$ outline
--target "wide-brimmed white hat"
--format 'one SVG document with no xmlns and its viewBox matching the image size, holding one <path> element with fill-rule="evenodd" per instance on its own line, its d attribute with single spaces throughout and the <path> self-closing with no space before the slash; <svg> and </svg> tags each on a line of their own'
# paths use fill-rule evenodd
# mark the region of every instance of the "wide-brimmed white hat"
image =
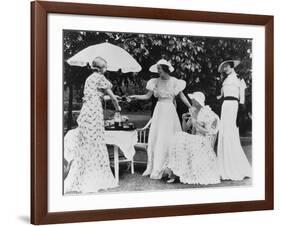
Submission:
<svg viewBox="0 0 281 226">
<path fill-rule="evenodd" d="M 155 64 L 150 67 L 149 70 L 150 71 L 154 73 L 158 73 L 157 66 L 160 65 L 165 65 L 169 67 L 169 71 L 172 72 L 174 71 L 174 68 L 171 64 L 171 63 L 164 59 L 159 60 L 156 64 Z"/>
<path fill-rule="evenodd" d="M 223 71 L 221 71 L 224 64 L 232 62 L 234 66 L 234 68 L 238 66 L 240 64 L 240 60 L 227 60 L 225 61 L 224 61 L 220 64 L 218 68 L 218 72 L 220 73 Z"/>
<path fill-rule="evenodd" d="M 188 95 L 190 99 L 195 99 L 201 106 L 205 106 L 205 97 L 204 93 L 200 92 L 195 92 L 191 94 L 188 94 Z"/>
</svg>

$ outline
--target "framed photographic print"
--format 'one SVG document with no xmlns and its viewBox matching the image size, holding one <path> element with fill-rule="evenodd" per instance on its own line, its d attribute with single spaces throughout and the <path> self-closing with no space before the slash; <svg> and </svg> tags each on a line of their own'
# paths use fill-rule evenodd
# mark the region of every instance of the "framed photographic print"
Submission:
<svg viewBox="0 0 281 226">
<path fill-rule="evenodd" d="M 31 199 L 31 224 L 44 224 L 187 215 L 273 209 L 273 16 L 223 13 L 166 9 L 36 1 L 31 3 Z"/>
</svg>

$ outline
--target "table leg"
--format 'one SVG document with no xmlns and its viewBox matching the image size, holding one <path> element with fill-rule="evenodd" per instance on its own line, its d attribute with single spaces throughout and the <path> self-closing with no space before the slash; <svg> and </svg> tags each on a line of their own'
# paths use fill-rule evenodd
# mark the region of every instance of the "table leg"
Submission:
<svg viewBox="0 0 281 226">
<path fill-rule="evenodd" d="M 114 164 L 115 180 L 117 181 L 117 185 L 119 182 L 119 157 L 118 150 L 118 146 L 114 145 Z"/>
<path fill-rule="evenodd" d="M 134 160 L 132 158 L 131 163 L 131 174 L 134 174 Z"/>
</svg>

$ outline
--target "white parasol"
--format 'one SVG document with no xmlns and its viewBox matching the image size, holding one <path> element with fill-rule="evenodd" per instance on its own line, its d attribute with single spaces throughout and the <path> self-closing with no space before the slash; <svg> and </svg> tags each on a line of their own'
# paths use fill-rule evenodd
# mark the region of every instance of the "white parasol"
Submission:
<svg viewBox="0 0 281 226">
<path fill-rule="evenodd" d="M 67 63 L 73 66 L 82 66 L 80 67 L 86 66 L 89 62 L 90 66 L 94 58 L 99 56 L 100 57 L 104 58 L 107 62 L 107 70 L 112 71 L 116 71 L 120 70 L 124 73 L 133 72 L 138 72 L 142 69 L 138 62 L 125 50 L 122 48 L 112 44 L 105 42 L 107 43 L 103 43 L 95 45 L 90 46 L 82 50 L 67 60 Z"/>
</svg>

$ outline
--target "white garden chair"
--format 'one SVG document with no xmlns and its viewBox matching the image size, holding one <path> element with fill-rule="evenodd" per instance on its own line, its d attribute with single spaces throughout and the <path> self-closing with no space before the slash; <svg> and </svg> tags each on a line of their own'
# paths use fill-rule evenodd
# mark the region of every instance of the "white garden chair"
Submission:
<svg viewBox="0 0 281 226">
<path fill-rule="evenodd" d="M 141 128 L 137 129 L 138 136 L 138 140 L 136 145 L 135 146 L 135 150 L 142 150 L 147 151 L 148 143 L 148 139 L 149 131 L 151 123 L 151 118 L 143 128 Z M 144 164 L 148 163 L 146 161 L 136 160 L 134 160 L 134 163 Z"/>
</svg>

